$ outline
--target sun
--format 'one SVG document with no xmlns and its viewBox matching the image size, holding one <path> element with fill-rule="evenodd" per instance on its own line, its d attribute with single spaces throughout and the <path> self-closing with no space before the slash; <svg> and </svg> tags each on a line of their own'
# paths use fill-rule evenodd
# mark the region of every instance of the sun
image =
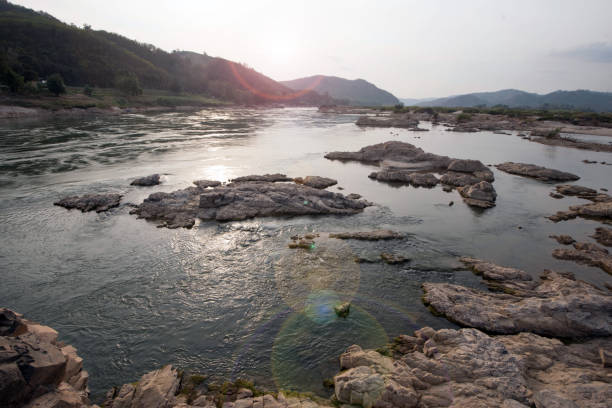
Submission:
<svg viewBox="0 0 612 408">
<path fill-rule="evenodd" d="M 288 38 L 274 38 L 269 41 L 263 46 L 264 52 L 267 56 L 271 62 L 278 64 L 285 64 L 291 62 L 295 58 L 296 54 L 296 46 L 295 42 Z"/>
</svg>

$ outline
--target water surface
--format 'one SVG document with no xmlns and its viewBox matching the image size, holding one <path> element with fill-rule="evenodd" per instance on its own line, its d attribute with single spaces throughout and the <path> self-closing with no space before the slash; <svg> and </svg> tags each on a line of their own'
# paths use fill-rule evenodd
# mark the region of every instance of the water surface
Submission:
<svg viewBox="0 0 612 408">
<path fill-rule="evenodd" d="M 598 223 L 581 219 L 554 224 L 544 217 L 584 201 L 576 198 L 550 199 L 551 184 L 494 171 L 498 200 L 496 208 L 478 212 L 466 206 L 457 193 L 381 183 L 367 178 L 374 166 L 325 160 L 324 153 L 336 150 L 357 150 L 366 145 L 392 140 L 411 142 L 432 153 L 480 160 L 489 165 L 509 160 L 532 163 L 580 174 L 579 184 L 594 188 L 612 188 L 612 166 L 582 163 L 583 159 L 612 162 L 612 155 L 533 143 L 512 135 L 446 132 L 442 126 L 418 133 L 397 129 L 361 129 L 354 125 L 355 115 L 322 114 L 312 109 L 285 109 L 265 110 L 225 109 L 193 112 L 0 122 L 0 303 L 58 330 L 62 340 L 77 347 L 87 369 L 94 398 L 99 398 L 111 386 L 131 381 L 162 364 L 170 363 L 223 378 L 251 377 L 262 386 L 330 394 L 321 381 L 337 372 L 339 354 L 352 343 L 378 348 L 396 336 L 429 324 L 435 328 L 455 327 L 444 319 L 435 317 L 421 304 L 421 283 L 426 281 L 449 282 L 482 288 L 479 278 L 458 269 L 457 257 L 468 255 L 527 270 L 535 276 L 546 268 L 573 271 L 580 278 L 601 286 L 611 278 L 604 271 L 553 259 L 550 252 L 559 245 L 547 235 L 565 233 L 587 242 Z M 264 218 L 230 223 L 202 222 L 191 230 L 167 230 L 130 215 L 127 204 L 103 214 L 71 212 L 51 204 L 61 196 L 97 192 L 120 192 L 124 203 L 139 203 L 152 192 L 188 187 L 193 180 L 205 178 L 225 181 L 237 176 L 276 172 L 295 176 L 318 175 L 336 178 L 343 193 L 358 193 L 377 204 L 358 215 L 343 217 Z M 286 247 L 294 234 L 365 230 L 387 227 L 407 234 L 406 240 L 382 242 L 346 242 L 322 238 L 316 261 Z M 413 259 L 405 265 L 355 264 L 354 256 L 374 257 L 388 251 Z M 129 186 L 132 177 L 163 172 L 163 185 L 150 188 Z M 347 319 L 336 318 L 329 306 L 340 300 L 351 300 L 353 307 Z"/>
</svg>

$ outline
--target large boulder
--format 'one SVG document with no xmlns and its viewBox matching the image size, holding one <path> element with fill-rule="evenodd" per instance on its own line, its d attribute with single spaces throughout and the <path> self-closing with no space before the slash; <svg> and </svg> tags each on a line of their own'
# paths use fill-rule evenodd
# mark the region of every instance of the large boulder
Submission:
<svg viewBox="0 0 612 408">
<path fill-rule="evenodd" d="M 176 371 L 170 364 L 160 369 L 148 373 L 142 376 L 140 380 L 135 384 L 126 384 L 119 388 L 115 388 L 107 394 L 107 398 L 104 404 L 105 408 L 166 408 L 175 406 L 176 400 L 175 396 L 178 391 L 180 380 L 177 369 Z"/>
<path fill-rule="evenodd" d="M 531 332 L 547 336 L 574 338 L 612 335 L 612 294 L 601 290 L 586 282 L 574 279 L 572 275 L 546 271 L 538 282 L 532 279 L 526 272 L 511 268 L 503 268 L 488 262 L 470 258 L 460 259 L 483 278 L 495 292 L 489 292 L 448 283 L 424 283 L 424 302 L 441 314 L 463 326 L 474 327 L 492 333 L 508 334 L 524 332 Z"/>
<path fill-rule="evenodd" d="M 484 181 L 471 185 L 457 188 L 466 203 L 471 206 L 482 208 L 489 208 L 495 206 L 495 201 L 497 196 L 496 192 L 491 183 Z"/>
<path fill-rule="evenodd" d="M 82 360 L 76 353 L 76 349 L 70 346 L 64 346 L 57 342 L 57 332 L 51 328 L 34 323 L 7 309 L 0 308 L 0 406 L 14 407 L 25 405 L 35 407 L 79 407 L 88 405 L 87 372 L 82 369 Z"/>
</svg>

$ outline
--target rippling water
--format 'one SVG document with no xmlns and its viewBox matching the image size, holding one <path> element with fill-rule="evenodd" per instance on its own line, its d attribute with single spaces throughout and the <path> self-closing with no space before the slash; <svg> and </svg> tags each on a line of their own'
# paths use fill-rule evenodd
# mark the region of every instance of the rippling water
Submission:
<svg viewBox="0 0 612 408">
<path fill-rule="evenodd" d="M 550 198 L 551 185 L 502 173 L 493 168 L 498 199 L 496 208 L 477 212 L 464 205 L 457 193 L 392 185 L 369 180 L 370 166 L 324 160 L 324 153 L 336 150 L 352 150 L 388 140 L 405 140 L 433 153 L 481 160 L 486 164 L 513 161 L 534 163 L 580 174 L 579 185 L 612 189 L 612 166 L 582 163 L 583 159 L 612 162 L 612 155 L 537 144 L 516 137 L 485 132 L 467 134 L 447 132 L 440 126 L 422 134 L 398 129 L 360 129 L 354 125 L 355 116 L 322 114 L 312 109 L 247 110 L 223 109 L 197 112 L 0 122 L 0 303 L 60 331 L 60 339 L 77 347 L 87 369 L 94 398 L 99 398 L 110 386 L 131 381 L 162 364 L 171 363 L 223 378 L 250 377 L 260 385 L 328 394 L 321 381 L 337 372 L 338 356 L 350 344 L 379 348 L 395 336 L 429 324 L 437 329 L 454 325 L 430 314 L 420 301 L 422 281 L 453 282 L 482 288 L 479 278 L 458 269 L 457 256 L 469 255 L 528 270 L 535 275 L 545 268 L 574 271 L 578 277 L 599 285 L 611 279 L 604 271 L 553 259 L 550 253 L 557 245 L 547 235 L 565 233 L 586 241 L 598 224 L 581 219 L 554 224 L 543 217 L 583 200 Z M 242 175 L 276 172 L 293 176 L 320 175 L 338 179 L 344 193 L 358 193 L 379 204 L 354 217 L 269 218 L 227 223 L 201 223 L 191 230 L 167 230 L 129 215 L 126 204 L 105 214 L 71 212 L 51 204 L 63 195 L 105 191 L 124 193 L 123 203 L 139 203 L 153 191 L 173 191 L 201 178 L 224 180 Z M 318 233 L 389 228 L 407 233 L 406 240 L 383 242 L 344 242 L 322 238 L 317 262 L 286 246 L 292 235 L 310 232 Z M 374 256 L 386 250 L 413 259 L 405 265 L 354 264 L 353 256 Z M 129 186 L 131 178 L 161 172 L 164 184 L 149 189 Z M 351 299 L 353 306 L 348 319 L 337 319 L 328 306 L 339 299 Z"/>
</svg>

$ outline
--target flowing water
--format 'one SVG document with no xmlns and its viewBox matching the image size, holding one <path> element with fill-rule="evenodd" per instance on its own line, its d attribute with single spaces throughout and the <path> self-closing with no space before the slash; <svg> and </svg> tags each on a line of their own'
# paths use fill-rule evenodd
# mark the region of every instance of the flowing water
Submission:
<svg viewBox="0 0 612 408">
<path fill-rule="evenodd" d="M 498 206 L 479 212 L 466 206 L 457 193 L 381 183 L 367 178 L 374 166 L 325 160 L 326 151 L 351 150 L 389 140 L 407 141 L 434 153 L 480 160 L 489 165 L 509 160 L 532 163 L 580 174 L 582 186 L 612 189 L 612 166 L 582 163 L 583 159 L 612 162 L 612 155 L 537 144 L 512 135 L 446 132 L 443 126 L 419 133 L 397 129 L 361 129 L 354 125 L 355 115 L 322 114 L 313 109 L 214 109 L 197 112 L 69 118 L 0 122 L 0 303 L 59 331 L 60 339 L 77 347 L 91 376 L 89 385 L 96 400 L 111 386 L 135 380 L 166 362 L 225 379 L 249 377 L 266 388 L 280 388 L 329 394 L 321 382 L 338 371 L 338 355 L 351 343 L 374 348 L 427 324 L 435 328 L 455 327 L 445 319 L 433 316 L 421 303 L 422 281 L 449 282 L 483 288 L 479 278 L 459 268 L 457 257 L 468 255 L 527 270 L 535 276 L 546 268 L 574 271 L 579 278 L 601 285 L 611 277 L 598 269 L 553 259 L 550 252 L 559 245 L 547 235 L 566 233 L 581 241 L 588 240 L 598 223 L 580 219 L 554 224 L 544 217 L 584 200 L 549 198 L 552 185 L 495 171 Z M 358 193 L 377 204 L 358 215 L 342 217 L 263 218 L 231 223 L 202 222 L 191 229 L 168 230 L 130 215 L 128 203 L 139 203 L 154 191 L 174 191 L 202 178 L 224 181 L 242 175 L 276 172 L 295 176 L 318 175 L 336 178 L 343 193 Z M 287 248 L 291 235 L 313 232 L 364 231 L 383 227 L 406 233 L 402 241 L 361 242 L 341 241 L 321 237 L 312 253 Z M 121 192 L 123 206 L 102 214 L 69 211 L 51 204 L 62 196 L 97 192 Z M 373 257 L 387 251 L 412 259 L 404 265 L 355 264 L 354 256 Z M 163 185 L 146 188 L 129 186 L 132 177 L 163 173 Z M 337 318 L 329 306 L 343 299 L 353 302 L 349 318 Z"/>
</svg>

